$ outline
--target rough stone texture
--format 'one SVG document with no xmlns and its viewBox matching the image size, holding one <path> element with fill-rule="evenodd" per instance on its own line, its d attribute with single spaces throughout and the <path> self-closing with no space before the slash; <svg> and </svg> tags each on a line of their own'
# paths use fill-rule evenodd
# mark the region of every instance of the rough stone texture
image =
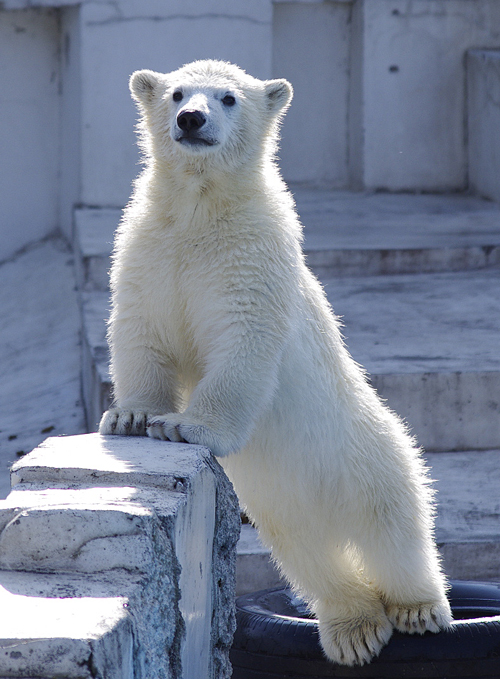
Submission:
<svg viewBox="0 0 500 679">
<path fill-rule="evenodd" d="M 498 132 L 500 128 L 500 50 L 470 50 L 467 56 L 468 118 L 469 176 L 471 187 L 480 194 L 494 200 L 500 200 L 500 140 Z"/>
<path fill-rule="evenodd" d="M 138 582 L 122 571 L 93 575 L 37 574 L 1 570 L 0 575 L 0 604 L 2 612 L 0 619 L 0 677 L 38 677 L 45 679 L 60 677 L 67 679 L 133 679 L 133 623 L 128 611 L 129 598 Z"/>
<path fill-rule="evenodd" d="M 0 593 L 8 610 L 16 610 L 20 601 L 30 625 L 11 626 L 6 615 L 0 629 L 0 675 L 50 677 L 120 679 L 226 679 L 231 676 L 228 654 L 234 628 L 235 547 L 239 533 L 239 510 L 231 484 L 209 452 L 202 447 L 160 442 L 145 438 L 102 437 L 94 434 L 50 439 L 15 465 L 12 473 L 13 491 L 0 505 Z"/>
</svg>

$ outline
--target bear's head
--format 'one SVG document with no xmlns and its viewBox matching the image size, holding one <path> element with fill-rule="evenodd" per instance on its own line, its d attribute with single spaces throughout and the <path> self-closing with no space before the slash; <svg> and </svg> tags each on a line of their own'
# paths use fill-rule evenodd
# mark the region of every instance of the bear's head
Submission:
<svg viewBox="0 0 500 679">
<path fill-rule="evenodd" d="M 138 105 L 142 116 L 141 128 L 143 144 L 147 156 L 175 165 L 195 165 L 201 168 L 216 167 L 231 172 L 261 157 L 271 158 L 275 151 L 278 134 L 278 125 L 291 100 L 293 91 L 291 85 L 284 79 L 262 81 L 251 76 L 237 66 L 221 61 L 205 60 L 191 63 L 169 74 L 163 74 L 148 70 L 137 71 L 131 76 L 130 85 L 132 96 Z"/>
</svg>

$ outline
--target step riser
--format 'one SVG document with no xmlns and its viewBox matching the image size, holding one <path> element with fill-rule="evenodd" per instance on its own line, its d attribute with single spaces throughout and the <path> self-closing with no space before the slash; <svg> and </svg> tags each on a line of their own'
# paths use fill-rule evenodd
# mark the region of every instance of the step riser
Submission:
<svg viewBox="0 0 500 679">
<path fill-rule="evenodd" d="M 426 450 L 435 452 L 478 450 L 485 450 L 500 447 L 500 372 L 484 372 L 482 373 L 423 373 L 396 375 L 371 375 L 371 381 L 381 397 L 387 400 L 387 405 L 408 423 L 419 444 Z"/>
<path fill-rule="evenodd" d="M 305 250 L 307 264 L 320 280 L 341 276 L 350 277 L 407 274 L 455 272 L 480 270 L 500 265 L 500 245 L 436 249 L 328 250 Z M 109 256 L 94 256 L 83 257 L 79 277 L 81 289 L 104 292 L 109 290 L 109 271 L 111 264 Z"/>
<path fill-rule="evenodd" d="M 306 251 L 306 261 L 318 278 L 323 279 L 341 276 L 350 277 L 407 274 L 438 273 L 479 270 L 500 265 L 500 245 L 438 249 L 350 250 L 326 250 Z M 102 277 L 98 285 L 104 284 Z"/>
</svg>

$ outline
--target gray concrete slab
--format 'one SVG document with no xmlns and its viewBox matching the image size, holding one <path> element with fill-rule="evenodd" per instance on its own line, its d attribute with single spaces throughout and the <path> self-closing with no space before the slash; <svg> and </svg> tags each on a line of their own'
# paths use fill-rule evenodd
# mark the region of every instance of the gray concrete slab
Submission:
<svg viewBox="0 0 500 679">
<path fill-rule="evenodd" d="M 457 194 L 448 195 L 374 194 L 299 189 L 294 190 L 298 211 L 304 225 L 304 247 L 309 265 L 321 277 L 334 275 L 357 276 L 386 274 L 452 271 L 483 268 L 500 264 L 500 205 L 479 198 Z"/>
<path fill-rule="evenodd" d="M 300 217 L 305 228 L 305 250 L 338 249 L 381 249 L 446 248 L 466 246 L 500 245 L 500 205 L 477 197 L 458 194 L 359 193 L 292 187 Z"/>
<path fill-rule="evenodd" d="M 39 244 L 0 266 L 0 306 L 2 321 L 0 325 L 1 386 L 0 393 L 0 499 L 9 493 L 9 468 L 21 452 L 29 452 L 49 435 L 82 433 L 86 431 L 80 385 L 80 319 L 73 268 L 73 257 L 61 240 L 51 240 Z"/>
<path fill-rule="evenodd" d="M 325 281 L 325 289 L 335 312 L 341 316 L 344 324 L 343 330 L 350 353 L 369 373 L 372 383 L 391 408 L 406 419 L 421 445 L 432 451 L 496 448 L 500 442 L 500 269 L 449 273 L 366 277 L 336 278 Z"/>
<path fill-rule="evenodd" d="M 331 278 L 323 281 L 326 292 L 335 312 L 342 318 L 344 334 L 351 354 L 372 374 L 500 371 L 500 268 L 489 270 L 434 274 L 341 278 Z"/>
</svg>

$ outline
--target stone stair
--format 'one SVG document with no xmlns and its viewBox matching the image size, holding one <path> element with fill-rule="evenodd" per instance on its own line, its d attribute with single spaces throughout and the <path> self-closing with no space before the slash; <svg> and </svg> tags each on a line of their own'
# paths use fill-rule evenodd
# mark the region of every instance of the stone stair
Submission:
<svg viewBox="0 0 500 679">
<path fill-rule="evenodd" d="M 500 416 L 500 205 L 468 195 L 361 194 L 297 188 L 294 192 L 305 231 L 304 247 L 309 265 L 321 279 L 334 310 L 342 318 L 347 345 L 354 358 L 366 368 L 375 387 L 392 408 L 406 419 L 425 451 L 439 489 L 437 536 L 450 577 L 495 579 L 500 577 L 499 553 L 500 549 Z M 78 274 L 82 302 L 84 335 L 84 364 L 83 381 L 89 428 L 94 429 L 110 398 L 105 325 L 109 307 L 107 272 L 113 232 L 119 219 L 118 210 L 79 210 L 75 219 L 80 252 Z M 244 525 L 239 547 L 238 590 L 243 592 L 273 585 L 280 579 L 251 525 Z"/>
</svg>

